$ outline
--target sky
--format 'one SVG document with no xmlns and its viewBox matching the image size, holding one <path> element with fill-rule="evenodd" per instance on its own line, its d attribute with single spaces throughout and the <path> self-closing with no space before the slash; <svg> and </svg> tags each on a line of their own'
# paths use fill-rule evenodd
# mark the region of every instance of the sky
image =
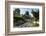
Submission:
<svg viewBox="0 0 46 36">
<path fill-rule="evenodd" d="M 31 14 L 32 9 L 26 8 L 20 8 L 21 12 L 20 10 L 20 14 L 25 14 L 26 11 L 29 11 L 29 14 Z"/>
<path fill-rule="evenodd" d="M 31 15 L 31 13 L 32 9 L 34 9 L 35 12 L 36 10 L 37 12 L 38 8 L 18 8 L 20 9 L 20 14 L 23 14 L 24 15 L 26 11 L 29 11 L 29 15 Z M 15 7 L 14 10 L 16 9 Z"/>
</svg>

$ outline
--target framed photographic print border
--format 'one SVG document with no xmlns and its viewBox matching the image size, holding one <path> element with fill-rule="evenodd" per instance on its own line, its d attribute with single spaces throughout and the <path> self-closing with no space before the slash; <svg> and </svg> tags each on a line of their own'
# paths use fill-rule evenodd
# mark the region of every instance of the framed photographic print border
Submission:
<svg viewBox="0 0 46 36">
<path fill-rule="evenodd" d="M 37 33 L 35 34 L 40 33 L 44 33 L 45 31 L 45 3 L 40 3 L 28 2 L 24 2 L 12 1 L 5 1 L 5 31 L 6 35 L 12 35 L 25 34 L 33 34 Z M 32 31 L 27 31 L 15 32 L 10 32 L 10 10 L 9 12 L 10 6 L 9 7 L 10 4 L 13 5 L 17 4 L 15 5 L 19 4 L 17 5 L 35 5 L 40 6 L 41 4 L 42 8 L 42 30 Z"/>
</svg>

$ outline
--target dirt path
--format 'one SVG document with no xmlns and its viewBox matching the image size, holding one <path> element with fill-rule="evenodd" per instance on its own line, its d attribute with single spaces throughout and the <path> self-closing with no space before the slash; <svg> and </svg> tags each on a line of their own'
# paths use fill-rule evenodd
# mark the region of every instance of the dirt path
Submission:
<svg viewBox="0 0 46 36">
<path fill-rule="evenodd" d="M 29 22 L 27 22 L 23 24 L 18 27 L 31 27 L 33 25 Z"/>
</svg>

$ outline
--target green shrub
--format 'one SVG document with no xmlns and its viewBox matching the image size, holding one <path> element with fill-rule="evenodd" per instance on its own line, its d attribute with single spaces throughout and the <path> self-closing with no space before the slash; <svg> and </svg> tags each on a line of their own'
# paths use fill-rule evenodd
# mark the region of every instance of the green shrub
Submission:
<svg viewBox="0 0 46 36">
<path fill-rule="evenodd" d="M 38 22 L 37 24 L 36 22 L 35 26 L 39 26 Z"/>
</svg>

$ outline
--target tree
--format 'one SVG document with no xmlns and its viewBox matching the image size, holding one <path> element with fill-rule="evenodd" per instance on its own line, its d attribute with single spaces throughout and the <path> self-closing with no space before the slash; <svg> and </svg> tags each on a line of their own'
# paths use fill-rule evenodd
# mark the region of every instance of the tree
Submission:
<svg viewBox="0 0 46 36">
<path fill-rule="evenodd" d="M 32 13 L 35 18 L 36 21 L 39 20 L 39 10 L 35 11 L 32 9 Z"/>
<path fill-rule="evenodd" d="M 28 12 L 27 10 L 23 16 L 24 18 L 29 19 L 31 18 L 29 14 L 29 10 Z"/>
<path fill-rule="evenodd" d="M 20 9 L 18 8 L 17 8 L 13 11 L 16 13 L 20 13 Z"/>
<path fill-rule="evenodd" d="M 26 10 L 25 15 L 29 15 L 29 11 L 27 11 Z"/>
<path fill-rule="evenodd" d="M 13 11 L 14 13 L 13 12 L 14 16 L 16 15 L 14 14 L 20 14 L 20 10 L 21 9 L 17 8 Z"/>
<path fill-rule="evenodd" d="M 35 27 L 36 26 L 40 26 L 39 25 L 37 22 L 38 20 L 39 22 L 39 10 L 35 11 L 32 9 L 32 13 L 36 22 Z"/>
<path fill-rule="evenodd" d="M 17 8 L 13 11 L 13 16 L 14 20 L 13 20 L 15 24 L 16 19 L 15 16 L 18 16 L 20 14 L 20 10 L 21 9 Z"/>
</svg>

